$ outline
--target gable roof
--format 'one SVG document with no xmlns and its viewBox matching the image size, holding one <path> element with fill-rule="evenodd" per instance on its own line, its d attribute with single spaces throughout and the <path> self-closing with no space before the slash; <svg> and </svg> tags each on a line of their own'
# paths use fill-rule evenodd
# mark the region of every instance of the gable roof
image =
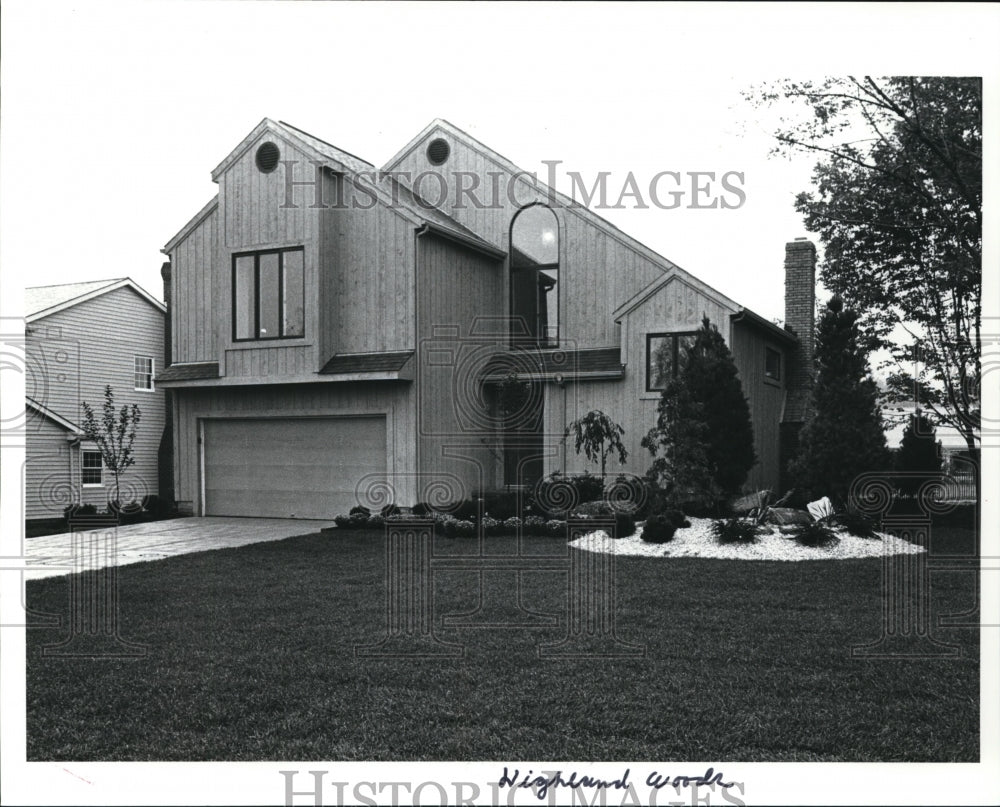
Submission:
<svg viewBox="0 0 1000 807">
<path fill-rule="evenodd" d="M 708 297 L 718 304 L 734 313 L 741 311 L 743 307 L 690 274 L 675 267 L 662 276 L 655 279 L 613 311 L 613 319 L 616 323 L 633 310 L 642 304 L 664 287 L 674 281 L 683 283 L 693 288 L 701 294 Z"/>
<path fill-rule="evenodd" d="M 166 306 L 128 277 L 122 278 L 25 288 L 25 313 L 27 322 L 34 321 L 120 288 L 130 288 L 150 304 L 162 313 L 166 313 Z"/>
<path fill-rule="evenodd" d="M 78 436 L 83 436 L 84 432 L 79 426 L 67 420 L 51 410 L 35 401 L 26 395 L 26 406 L 46 417 L 67 431 Z"/>
<path fill-rule="evenodd" d="M 402 182 L 376 171 L 374 165 L 284 121 L 275 121 L 266 117 L 212 170 L 212 180 L 217 182 L 222 174 L 248 151 L 266 132 L 290 143 L 314 160 L 337 173 L 367 180 L 367 186 L 380 202 L 417 227 L 429 225 L 445 236 L 457 236 L 454 240 L 493 256 L 505 254 L 439 208 L 428 203 Z M 166 243 L 161 252 L 168 253 L 203 221 L 218 205 L 217 195 Z"/>
<path fill-rule="evenodd" d="M 386 163 L 380 170 L 391 171 L 434 131 L 441 131 L 462 142 L 511 174 L 517 174 L 519 179 L 529 185 L 538 193 L 555 201 L 560 208 L 578 216 L 629 248 L 648 259 L 665 271 L 675 269 L 690 276 L 684 269 L 639 241 L 577 201 L 557 191 L 535 177 L 525 172 L 512 162 L 447 120 L 439 118 L 433 121 Z"/>
</svg>

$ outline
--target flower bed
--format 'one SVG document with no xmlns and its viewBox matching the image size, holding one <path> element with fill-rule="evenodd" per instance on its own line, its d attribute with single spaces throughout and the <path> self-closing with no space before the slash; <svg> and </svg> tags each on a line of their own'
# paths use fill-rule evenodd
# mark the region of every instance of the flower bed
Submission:
<svg viewBox="0 0 1000 807">
<path fill-rule="evenodd" d="M 800 546 L 791 536 L 783 534 L 776 528 L 761 533 L 754 544 L 719 544 L 714 536 L 712 519 L 690 518 L 691 527 L 677 529 L 672 541 L 665 543 L 650 543 L 642 540 L 642 525 L 638 526 L 634 535 L 613 542 L 603 530 L 590 533 L 570 543 L 572 547 L 595 552 L 614 552 L 619 555 L 662 557 L 695 557 L 725 559 L 790 561 L 829 560 L 883 556 L 887 554 L 913 554 L 926 551 L 921 547 L 887 534 L 877 533 L 877 539 L 861 538 L 838 529 L 833 531 L 841 541 L 829 548 Z"/>
</svg>

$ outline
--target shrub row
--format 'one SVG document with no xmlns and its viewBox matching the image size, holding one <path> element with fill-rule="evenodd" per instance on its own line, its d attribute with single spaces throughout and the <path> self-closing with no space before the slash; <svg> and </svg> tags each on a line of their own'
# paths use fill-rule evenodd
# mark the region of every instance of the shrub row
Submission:
<svg viewBox="0 0 1000 807">
<path fill-rule="evenodd" d="M 99 513 L 103 515 L 116 516 L 121 524 L 137 523 L 168 518 L 175 514 L 176 506 L 172 498 L 163 498 L 156 495 L 146 495 L 141 503 L 134 500 L 124 505 L 116 501 L 109 501 L 107 507 Z M 99 511 L 94 504 L 83 504 L 75 503 L 67 506 L 63 511 L 63 516 L 66 521 L 76 517 L 97 515 Z"/>
</svg>

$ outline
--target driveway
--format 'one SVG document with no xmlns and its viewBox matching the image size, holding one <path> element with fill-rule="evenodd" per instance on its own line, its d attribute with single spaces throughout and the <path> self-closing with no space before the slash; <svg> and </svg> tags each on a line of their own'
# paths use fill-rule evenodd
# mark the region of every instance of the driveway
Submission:
<svg viewBox="0 0 1000 807">
<path fill-rule="evenodd" d="M 118 566 L 217 549 L 236 547 L 312 533 L 333 525 L 332 521 L 287 519 L 211 517 L 192 517 L 117 527 L 111 531 L 99 530 L 43 536 L 24 539 L 26 580 L 69 574 L 87 569 L 100 568 L 113 564 L 110 548 L 114 547 Z M 79 556 L 73 561 L 74 537 Z"/>
</svg>

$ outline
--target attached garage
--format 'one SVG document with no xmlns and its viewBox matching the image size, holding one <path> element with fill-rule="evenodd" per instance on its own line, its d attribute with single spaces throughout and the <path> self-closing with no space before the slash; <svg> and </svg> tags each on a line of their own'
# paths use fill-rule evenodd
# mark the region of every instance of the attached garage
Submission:
<svg viewBox="0 0 1000 807">
<path fill-rule="evenodd" d="M 356 504 L 355 487 L 366 474 L 384 474 L 386 470 L 386 421 L 384 416 L 235 419 L 207 419 L 203 421 L 203 483 L 205 515 L 330 519 L 338 513 L 345 513 Z"/>
</svg>

